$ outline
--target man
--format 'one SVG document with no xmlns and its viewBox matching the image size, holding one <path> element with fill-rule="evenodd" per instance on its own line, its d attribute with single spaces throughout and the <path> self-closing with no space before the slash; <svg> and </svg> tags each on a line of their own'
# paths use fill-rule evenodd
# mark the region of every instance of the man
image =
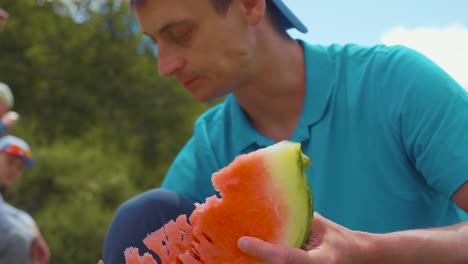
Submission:
<svg viewBox="0 0 468 264">
<path fill-rule="evenodd" d="M 146 251 L 140 240 L 180 213 L 190 213 L 194 202 L 203 202 L 205 197 L 215 194 L 210 182 L 211 174 L 225 166 L 237 156 L 285 139 L 300 142 L 304 152 L 312 159 L 312 167 L 306 172 L 313 189 L 316 214 L 306 250 L 289 248 L 246 237 L 241 238 L 238 243 L 241 250 L 268 263 L 468 263 L 468 253 L 465 249 L 468 240 L 468 177 L 468 94 L 440 68 L 419 53 L 403 47 L 336 45 L 325 47 L 291 39 L 283 30 L 292 27 L 304 32 L 305 28 L 280 0 L 146 0 L 133 0 L 132 4 L 142 30 L 157 43 L 159 73 L 164 76 L 174 76 L 198 101 L 208 101 L 228 94 L 224 103 L 209 110 L 197 120 L 192 137 L 177 156 L 160 189 L 150 190 L 124 203 L 117 212 L 108 232 L 104 245 L 104 260 L 106 264 L 123 263 L 123 249 L 132 245 Z"/>
<path fill-rule="evenodd" d="M 32 217 L 27 213 L 10 205 L 4 201 L 4 197 L 13 183 L 20 179 L 25 168 L 29 168 L 33 166 L 33 162 L 31 152 L 28 144 L 23 140 L 17 137 L 8 135 L 0 138 L 0 235 L 0 263 L 29 264 L 44 264 L 49 262 L 50 256 L 50 252 L 46 242 L 42 236 L 40 231 Z"/>
</svg>

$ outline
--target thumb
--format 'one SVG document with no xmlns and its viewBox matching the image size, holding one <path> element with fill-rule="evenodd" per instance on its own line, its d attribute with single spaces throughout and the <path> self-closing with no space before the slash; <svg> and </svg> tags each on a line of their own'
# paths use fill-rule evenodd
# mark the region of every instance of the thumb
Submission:
<svg viewBox="0 0 468 264">
<path fill-rule="evenodd" d="M 272 262 L 278 252 L 277 247 L 273 244 L 269 243 L 257 238 L 251 237 L 241 237 L 238 241 L 238 246 L 241 251 L 251 256 L 255 257 L 268 263 Z"/>
<path fill-rule="evenodd" d="M 311 259 L 306 251 L 300 249 L 278 245 L 272 244 L 257 238 L 251 237 L 241 237 L 238 241 L 238 246 L 240 250 L 249 255 L 259 259 L 266 263 L 286 263 L 291 264 L 295 263 L 300 264 L 309 263 Z"/>
</svg>

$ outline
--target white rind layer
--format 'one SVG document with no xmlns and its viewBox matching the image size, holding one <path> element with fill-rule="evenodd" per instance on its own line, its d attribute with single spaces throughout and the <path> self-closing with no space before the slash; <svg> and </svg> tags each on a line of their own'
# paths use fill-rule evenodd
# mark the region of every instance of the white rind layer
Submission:
<svg viewBox="0 0 468 264">
<path fill-rule="evenodd" d="M 301 247 L 308 234 L 311 219 L 313 210 L 313 204 L 311 190 L 307 178 L 304 171 L 310 166 L 310 159 L 302 153 L 300 143 L 288 141 L 282 141 L 265 149 L 268 153 L 265 160 L 267 167 L 273 177 L 273 188 L 279 192 L 272 192 L 285 194 L 284 198 L 287 202 L 289 213 L 280 217 L 287 222 L 285 233 L 282 244 L 297 247 Z"/>
</svg>

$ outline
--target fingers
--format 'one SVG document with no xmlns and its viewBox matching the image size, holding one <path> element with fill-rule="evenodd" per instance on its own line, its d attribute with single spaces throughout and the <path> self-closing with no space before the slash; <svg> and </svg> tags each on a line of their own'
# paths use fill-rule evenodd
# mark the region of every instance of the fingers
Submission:
<svg viewBox="0 0 468 264">
<path fill-rule="evenodd" d="M 263 241 L 257 238 L 247 237 L 241 237 L 238 242 L 238 246 L 240 250 L 249 255 L 265 261 L 268 263 L 272 263 L 272 259 L 274 259 L 277 252 L 276 246 L 272 244 Z"/>
<path fill-rule="evenodd" d="M 280 246 L 269 243 L 257 238 L 249 237 L 241 237 L 238 242 L 238 246 L 240 250 L 249 255 L 259 259 L 266 263 L 277 264 L 283 263 L 292 264 L 305 264 L 310 263 L 310 258 L 306 251 L 301 250 L 296 248 Z"/>
</svg>

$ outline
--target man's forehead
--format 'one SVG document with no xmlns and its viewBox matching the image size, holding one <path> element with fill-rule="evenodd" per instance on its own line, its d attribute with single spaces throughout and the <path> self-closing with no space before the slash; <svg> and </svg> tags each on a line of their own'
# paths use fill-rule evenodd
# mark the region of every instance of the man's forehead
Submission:
<svg viewBox="0 0 468 264">
<path fill-rule="evenodd" d="M 176 24 L 182 21 L 196 21 L 208 15 L 207 12 L 214 12 L 214 11 L 208 1 L 204 0 L 146 0 L 145 5 L 135 9 L 136 11 L 141 30 L 151 35 L 155 34 L 166 28 L 170 25 Z M 201 1 L 209 3 L 202 4 Z"/>
</svg>

